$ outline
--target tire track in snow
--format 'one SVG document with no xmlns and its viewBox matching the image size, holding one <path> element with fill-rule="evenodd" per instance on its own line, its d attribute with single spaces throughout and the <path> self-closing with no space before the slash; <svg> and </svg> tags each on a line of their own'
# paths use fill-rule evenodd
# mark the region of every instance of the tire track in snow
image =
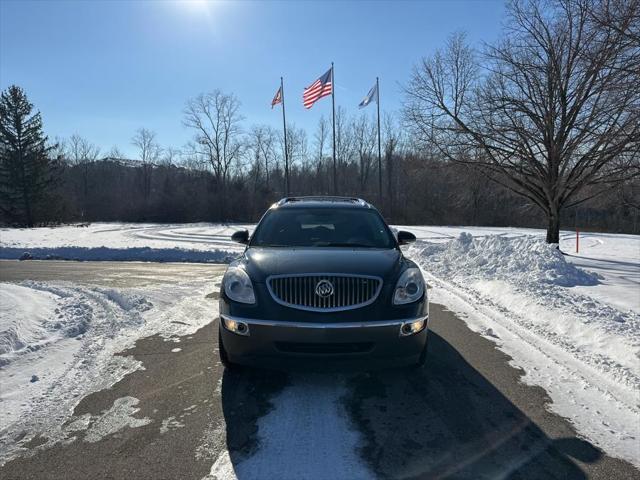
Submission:
<svg viewBox="0 0 640 480">
<path fill-rule="evenodd" d="M 139 296 L 128 296 L 112 290 L 47 284 L 39 282 L 24 282 L 23 285 L 35 290 L 52 293 L 59 298 L 57 308 L 49 322 L 57 324 L 60 332 L 73 331 L 32 355 L 22 355 L 4 369 L 2 373 L 4 413 L 3 427 L 0 433 L 0 465 L 29 449 L 24 446 L 38 436 L 47 440 L 38 448 L 46 448 L 65 438 L 67 434 L 60 428 L 71 416 L 76 405 L 88 393 L 104 389 L 115 383 L 127 374 L 140 367 L 139 361 L 114 355 L 128 341 L 127 334 L 143 325 L 141 313 L 151 306 Z M 32 372 L 36 372 L 39 381 L 31 384 L 25 383 Z M 24 384 L 29 385 L 26 396 Z"/>
<path fill-rule="evenodd" d="M 213 321 L 217 314 L 216 303 L 206 296 L 219 279 L 205 278 L 168 285 L 150 286 L 144 289 L 117 289 L 99 286 L 80 286 L 66 282 L 45 282 L 25 281 L 21 285 L 35 291 L 51 293 L 57 297 L 57 305 L 43 324 L 55 326 L 56 339 L 37 351 L 19 355 L 0 370 L 0 401 L 4 408 L 0 412 L 0 465 L 22 454 L 31 454 L 50 447 L 68 438 L 70 432 L 63 426 L 72 416 L 75 408 L 83 398 L 92 393 L 109 388 L 128 374 L 142 367 L 141 363 L 132 357 L 116 355 L 133 345 L 140 338 L 159 334 L 165 338 L 190 333 Z M 30 441 L 40 442 L 36 448 L 30 448 Z M 28 381 L 37 373 L 37 381 Z M 183 318 L 184 322 L 174 323 L 177 318 Z"/>
</svg>

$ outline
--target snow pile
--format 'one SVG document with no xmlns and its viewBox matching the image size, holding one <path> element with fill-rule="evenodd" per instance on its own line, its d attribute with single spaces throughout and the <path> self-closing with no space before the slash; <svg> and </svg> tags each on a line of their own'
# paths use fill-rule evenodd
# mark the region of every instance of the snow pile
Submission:
<svg viewBox="0 0 640 480">
<path fill-rule="evenodd" d="M 511 311 L 530 317 L 535 312 L 535 325 L 544 325 L 553 331 L 553 335 L 570 335 L 580 337 L 569 342 L 578 345 L 594 340 L 611 355 L 627 357 L 623 364 L 637 367 L 635 353 L 640 345 L 640 314 L 631 310 L 622 311 L 582 293 L 584 289 L 574 291 L 575 287 L 592 286 L 599 284 L 600 276 L 582 269 L 566 261 L 565 256 L 553 246 L 536 237 L 526 236 L 511 238 L 492 236 L 476 238 L 464 232 L 456 239 L 443 244 L 419 243 L 411 250 L 421 265 L 427 272 L 460 288 L 473 291 Z M 618 346 L 622 337 L 628 344 L 623 352 L 610 347 Z M 574 325 L 580 331 L 568 332 Z M 567 322 L 569 318 L 579 324 Z"/>
<path fill-rule="evenodd" d="M 96 320 L 96 306 L 90 299 L 66 287 L 51 285 L 39 282 L 25 281 L 21 285 L 9 284 L 0 284 L 0 366 L 6 366 L 20 357 L 39 350 L 51 344 L 69 339 L 78 338 L 78 340 L 92 328 L 100 329 L 100 324 L 92 325 Z M 109 328 L 115 330 L 122 330 L 139 327 L 142 323 L 139 313 L 149 310 L 152 306 L 144 297 L 133 294 L 126 294 L 110 289 L 94 287 L 95 294 L 102 296 L 105 301 L 111 301 L 121 310 L 131 314 L 121 317 L 115 315 Z"/>
<path fill-rule="evenodd" d="M 568 263 L 561 253 L 538 237 L 526 236 L 511 237 L 495 236 L 476 238 L 463 231 L 456 239 L 443 243 L 418 242 L 408 252 L 419 263 L 432 287 L 432 301 L 444 304 L 465 319 L 471 328 L 497 343 L 503 351 L 513 358 L 513 363 L 526 371 L 523 381 L 544 387 L 553 399 L 552 409 L 571 420 L 581 433 L 610 453 L 637 463 L 640 408 L 637 404 L 637 393 L 640 389 L 640 313 L 631 310 L 623 311 L 583 293 L 585 288 L 596 285 L 601 281 L 599 276 Z"/>
<path fill-rule="evenodd" d="M 436 262 L 435 268 L 444 275 L 478 275 L 494 279 L 502 279 L 519 284 L 549 284 L 570 287 L 580 285 L 596 285 L 599 280 L 597 275 L 583 270 L 566 261 L 564 255 L 552 245 L 547 244 L 537 237 L 531 236 L 524 236 L 516 238 L 509 238 L 495 235 L 475 239 L 471 233 L 461 232 L 457 239 L 443 244 L 433 244 L 422 248 L 422 255 L 429 258 L 429 267 Z"/>
<path fill-rule="evenodd" d="M 640 283 L 640 235 L 587 232 L 580 233 L 579 254 L 576 250 L 576 231 L 560 231 L 560 246 L 567 262 L 596 274 L 599 282 L 595 284 L 577 285 L 573 289 L 596 299 L 600 302 L 623 311 L 630 310 L 640 314 L 640 295 L 637 290 Z M 397 230 L 407 230 L 414 233 L 419 240 L 425 240 L 431 243 L 444 243 L 457 239 L 462 232 L 471 233 L 475 239 L 495 237 L 508 238 L 520 238 L 524 236 L 533 236 L 544 241 L 546 232 L 540 229 L 535 229 L 504 227 L 479 227 L 471 226 L 463 227 L 441 226 L 397 226 Z"/>
<path fill-rule="evenodd" d="M 0 367 L 9 363 L 9 358 L 13 356 L 18 352 L 27 349 L 34 351 L 49 342 L 51 333 L 45 326 L 48 318 L 53 315 L 57 297 L 51 293 L 43 292 L 32 294 L 31 290 L 22 286 L 7 284 L 1 284 L 0 289 Z"/>
</svg>

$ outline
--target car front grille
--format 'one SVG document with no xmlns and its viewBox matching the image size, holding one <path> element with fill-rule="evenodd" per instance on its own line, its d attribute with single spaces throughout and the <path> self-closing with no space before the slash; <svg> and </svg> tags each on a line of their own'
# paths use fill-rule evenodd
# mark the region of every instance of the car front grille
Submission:
<svg viewBox="0 0 640 480">
<path fill-rule="evenodd" d="M 304 310 L 317 311 L 338 311 L 359 308 L 373 303 L 379 294 L 382 287 L 382 279 L 378 277 L 350 275 L 314 274 L 302 274 L 304 275 L 278 276 L 268 277 L 267 284 L 268 288 L 274 300 L 283 305 Z"/>
</svg>

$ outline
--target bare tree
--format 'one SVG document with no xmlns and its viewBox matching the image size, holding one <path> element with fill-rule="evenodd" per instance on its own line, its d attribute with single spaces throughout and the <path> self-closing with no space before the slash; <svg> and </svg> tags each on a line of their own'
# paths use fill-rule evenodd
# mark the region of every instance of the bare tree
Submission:
<svg viewBox="0 0 640 480">
<path fill-rule="evenodd" d="M 394 117 L 389 114 L 385 114 L 383 121 L 383 135 L 382 144 L 387 181 L 387 209 L 389 215 L 393 215 L 394 207 L 394 181 L 395 177 L 394 158 L 399 148 L 401 138 L 399 129 L 395 123 Z"/>
<path fill-rule="evenodd" d="M 57 158 L 61 163 L 67 162 L 67 140 L 61 137 L 56 136 L 54 139 L 54 144 L 50 152 L 53 158 Z"/>
<path fill-rule="evenodd" d="M 347 165 L 352 161 L 353 145 L 353 136 L 352 127 L 345 109 L 339 106 L 336 110 L 335 123 L 336 145 L 336 159 L 338 175 L 338 191 L 342 190 L 340 187 L 346 178 L 345 174 Z M 342 177 L 343 182 L 339 181 Z"/>
<path fill-rule="evenodd" d="M 100 154 L 100 148 L 90 142 L 86 139 L 77 134 L 73 134 L 65 144 L 65 157 L 67 161 L 78 168 L 81 173 L 81 183 L 80 187 L 82 199 L 82 204 L 81 217 L 83 219 L 88 206 L 87 204 L 88 200 L 90 177 L 90 165 L 97 160 Z"/>
<path fill-rule="evenodd" d="M 270 189 L 270 172 L 277 164 L 278 155 L 276 151 L 276 145 L 278 136 L 277 132 L 273 127 L 267 126 L 265 129 L 263 140 L 261 146 L 262 157 L 264 161 L 266 181 L 266 188 Z"/>
<path fill-rule="evenodd" d="M 318 122 L 316 131 L 314 135 L 314 139 L 316 147 L 316 161 L 321 164 L 324 158 L 325 150 L 325 146 L 328 138 L 329 132 L 329 126 L 327 121 L 325 117 L 321 116 Z"/>
<path fill-rule="evenodd" d="M 270 171 L 275 162 L 276 154 L 275 150 L 277 134 L 273 128 L 267 125 L 257 125 L 252 127 L 249 135 L 248 148 L 253 161 L 252 168 L 254 172 L 254 185 L 257 189 L 257 184 L 260 179 L 262 168 L 264 165 L 264 173 L 265 181 L 264 186 L 268 189 L 270 185 Z"/>
<path fill-rule="evenodd" d="M 226 94 L 216 89 L 213 93 L 202 94 L 187 102 L 184 112 L 184 125 L 195 130 L 194 139 L 194 148 L 197 153 L 208 162 L 219 185 L 224 189 L 228 180 L 231 166 L 240 159 L 243 145 L 241 123 L 243 119 L 239 111 L 241 102 L 232 94 Z"/>
<path fill-rule="evenodd" d="M 258 188 L 258 185 L 261 179 L 263 162 L 262 155 L 262 144 L 264 140 L 264 126 L 254 126 L 250 129 L 247 148 L 245 151 L 250 158 L 251 166 L 250 170 L 251 170 L 253 178 L 253 186 L 254 190 Z"/>
<path fill-rule="evenodd" d="M 406 118 L 417 133 L 429 139 L 447 159 L 472 164 L 494 181 L 525 197 L 543 211 L 547 219 L 547 243 L 559 243 L 560 210 L 582 203 L 638 171 L 632 168 L 638 161 L 640 126 L 640 80 L 638 72 L 630 72 L 622 66 L 633 55 L 632 46 L 623 32 L 603 28 L 591 20 L 591 8 L 596 0 L 514 0 L 508 4 L 508 21 L 503 40 L 487 48 L 479 59 L 467 45 L 463 35 L 453 36 L 445 48 L 416 67 L 406 90 L 407 97 Z"/>
<path fill-rule="evenodd" d="M 144 164 L 152 164 L 157 162 L 162 152 L 162 150 L 156 140 L 156 133 L 145 128 L 139 128 L 136 132 L 131 141 L 132 145 L 137 146 L 140 161 Z"/>
<path fill-rule="evenodd" d="M 597 1 L 585 2 L 585 8 L 587 8 L 590 15 L 590 20 L 596 24 L 597 28 L 603 31 L 612 30 L 621 35 L 636 46 L 635 54 L 635 63 L 623 65 L 630 70 L 638 67 L 638 48 L 640 45 L 640 0 L 599 0 Z"/>
<path fill-rule="evenodd" d="M 111 147 L 111 148 L 107 153 L 107 157 L 117 159 L 119 159 L 123 158 L 123 154 L 121 150 L 120 150 L 118 146 L 115 145 Z"/>
<path fill-rule="evenodd" d="M 365 191 L 366 189 L 373 161 L 373 152 L 376 145 L 376 130 L 375 126 L 366 115 L 362 114 L 359 118 L 354 119 L 352 128 L 354 137 L 354 146 L 358 159 L 359 186 L 361 191 Z"/>
<path fill-rule="evenodd" d="M 622 205 L 636 212 L 636 216 L 640 211 L 640 182 L 636 181 L 637 182 L 626 182 L 621 185 L 618 191 L 619 198 Z"/>
<path fill-rule="evenodd" d="M 329 125 L 327 119 L 321 115 L 314 135 L 315 153 L 314 157 L 315 163 L 315 173 L 317 184 L 317 192 L 325 192 L 329 190 L 325 183 L 326 179 L 326 175 L 323 175 L 323 170 L 325 167 L 325 149 L 329 134 Z"/>
<path fill-rule="evenodd" d="M 307 139 L 306 130 L 297 128 L 294 124 L 289 124 L 287 127 L 287 145 L 286 145 L 290 171 L 292 171 L 295 164 L 297 163 L 303 166 L 307 166 Z M 279 138 L 282 148 L 284 148 L 284 138 L 281 134 Z"/>
<path fill-rule="evenodd" d="M 80 165 L 96 161 L 100 154 L 100 148 L 79 135 L 74 133 L 65 144 L 65 156 L 67 161 L 74 165 Z"/>
<path fill-rule="evenodd" d="M 182 154 L 182 150 L 170 146 L 163 149 L 159 161 L 162 165 L 169 166 L 174 165 L 179 162 Z"/>
<path fill-rule="evenodd" d="M 153 168 L 158 161 L 162 152 L 162 150 L 156 140 L 156 133 L 145 128 L 139 128 L 136 132 L 131 141 L 133 146 L 137 147 L 139 158 L 141 162 L 142 184 L 142 192 L 145 200 L 149 198 L 151 190 L 151 180 Z"/>
<path fill-rule="evenodd" d="M 343 166 L 349 163 L 352 159 L 353 139 L 351 128 L 352 126 L 346 111 L 343 107 L 338 107 L 336 110 L 336 154 L 338 163 Z"/>
</svg>

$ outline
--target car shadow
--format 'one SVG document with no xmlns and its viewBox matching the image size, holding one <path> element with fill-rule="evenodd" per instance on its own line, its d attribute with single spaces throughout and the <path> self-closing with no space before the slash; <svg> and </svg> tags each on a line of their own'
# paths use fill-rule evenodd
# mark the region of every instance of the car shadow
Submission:
<svg viewBox="0 0 640 480">
<path fill-rule="evenodd" d="M 260 472 L 250 472 L 238 466 L 264 447 L 258 431 L 258 421 L 273 409 L 272 400 L 286 388 L 291 388 L 303 378 L 311 396 L 316 394 L 332 382 L 342 383 L 343 389 L 338 399 L 339 410 L 345 411 L 347 428 L 360 432 L 360 441 L 355 448 L 357 455 L 375 477 L 400 479 L 445 478 L 549 478 L 578 479 L 587 477 L 575 460 L 585 463 L 596 462 L 601 456 L 600 451 L 587 442 L 576 438 L 551 439 L 530 419 L 470 364 L 443 338 L 430 332 L 428 365 L 422 369 L 351 373 L 314 373 L 307 376 L 267 370 L 249 369 L 236 374 L 225 371 L 222 386 L 222 404 L 226 427 L 226 439 L 230 460 L 238 478 L 262 478 Z M 309 429 L 304 437 L 309 444 L 301 448 L 300 437 L 279 437 L 281 458 L 272 458 L 273 465 L 281 465 L 283 473 L 290 455 L 300 453 L 315 454 L 311 446 L 319 432 Z M 326 471 L 309 470 L 305 478 L 326 478 Z M 292 412 L 287 413 L 282 422 L 292 422 Z M 330 448 L 341 449 L 340 437 Z M 293 412 L 293 415 L 308 415 L 310 412 Z M 327 456 L 327 451 L 316 454 Z M 279 478 L 286 479 L 284 472 Z"/>
<path fill-rule="evenodd" d="M 424 369 L 412 371 L 389 371 L 372 374 L 360 374 L 350 379 L 351 396 L 344 400 L 350 414 L 366 439 L 362 451 L 374 471 L 386 478 L 587 478 L 573 458 L 589 464 L 600 458 L 601 452 L 588 443 L 576 438 L 551 439 L 531 420 L 441 337 L 432 331 L 429 342 L 429 362 Z"/>
</svg>

